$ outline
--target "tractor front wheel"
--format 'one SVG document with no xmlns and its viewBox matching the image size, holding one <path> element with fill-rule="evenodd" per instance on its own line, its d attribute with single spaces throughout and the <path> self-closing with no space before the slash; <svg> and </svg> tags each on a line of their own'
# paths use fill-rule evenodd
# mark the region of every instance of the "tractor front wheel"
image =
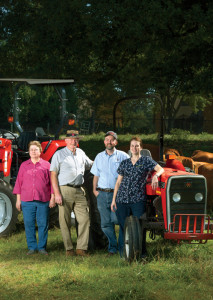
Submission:
<svg viewBox="0 0 213 300">
<path fill-rule="evenodd" d="M 10 185 L 6 182 L 0 179 L 0 237 L 6 236 L 10 234 L 11 234 L 15 227 L 15 225 L 17 221 L 18 212 L 16 208 L 16 199 L 14 195 L 12 193 L 12 186 Z"/>
<path fill-rule="evenodd" d="M 142 243 L 142 236 L 140 223 L 137 217 L 133 216 L 131 216 L 126 218 L 124 228 L 124 256 L 126 260 L 131 262 L 132 260 L 136 259 L 136 260 L 140 259 L 141 255 Z"/>
</svg>

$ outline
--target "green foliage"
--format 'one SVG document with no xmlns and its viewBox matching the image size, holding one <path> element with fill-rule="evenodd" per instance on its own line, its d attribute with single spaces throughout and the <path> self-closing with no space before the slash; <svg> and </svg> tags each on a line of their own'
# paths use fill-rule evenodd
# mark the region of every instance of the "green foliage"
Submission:
<svg viewBox="0 0 213 300">
<path fill-rule="evenodd" d="M 37 87 L 22 84 L 18 89 L 19 97 L 19 106 L 21 111 L 19 115 L 20 123 L 26 130 L 35 130 L 36 127 L 43 127 L 46 129 L 49 124 L 50 132 L 53 134 L 60 121 L 60 109 L 61 103 L 58 96 L 53 87 L 49 86 Z M 5 123 L 6 121 L 6 117 L 13 108 L 13 103 L 15 95 L 15 87 L 8 89 L 8 85 L 5 84 L 0 90 L 1 94 L 0 100 L 0 104 L 2 107 L 2 111 L 5 116 Z M 76 94 L 73 87 L 66 87 L 66 95 L 68 100 L 70 100 L 66 102 L 66 108 L 69 113 L 76 113 L 77 107 L 77 99 Z M 1 127 L 5 127 L 4 123 L 0 119 Z"/>
<path fill-rule="evenodd" d="M 122 115 L 121 119 L 125 125 L 121 129 L 125 131 L 130 131 L 135 134 L 139 133 L 148 134 L 153 132 L 154 130 L 153 114 L 155 106 L 155 102 L 150 100 L 146 98 L 142 98 L 144 99 L 140 99 L 129 101 L 127 101 L 122 104 L 119 104 L 122 106 L 121 111 L 122 111 Z"/>
<path fill-rule="evenodd" d="M 190 105 L 193 109 L 193 110 L 196 114 L 199 110 L 203 111 L 206 106 L 211 103 L 210 100 L 200 95 L 193 94 L 195 95 L 189 95 L 185 96 L 184 101 Z"/>
<path fill-rule="evenodd" d="M 171 133 L 171 139 L 173 142 L 177 142 L 188 141 L 186 140 L 190 139 L 190 132 L 185 130 L 175 128 L 173 129 L 172 129 L 170 133 Z"/>
<path fill-rule="evenodd" d="M 75 78 L 77 92 L 95 108 L 101 103 L 110 101 L 114 103 L 119 98 L 131 96 L 139 96 L 151 89 L 151 90 L 160 94 L 164 104 L 165 115 L 175 115 L 174 100 L 183 96 L 195 109 L 203 109 L 204 99 L 209 97 L 213 90 L 212 46 L 213 8 L 212 2 L 199 0 L 195 1 L 147 0 L 126 0 L 122 2 L 93 0 L 89 2 L 83 1 L 51 0 L 51 6 L 49 0 L 17 0 L 15 1 L 3 1 L 0 10 L 1 17 L 0 32 L 0 61 L 1 77 L 24 77 Z"/>
</svg>

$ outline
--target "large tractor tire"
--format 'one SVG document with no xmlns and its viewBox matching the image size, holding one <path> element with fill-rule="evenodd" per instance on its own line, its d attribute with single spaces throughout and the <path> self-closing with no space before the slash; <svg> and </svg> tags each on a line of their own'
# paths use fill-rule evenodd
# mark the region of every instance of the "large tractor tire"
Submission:
<svg viewBox="0 0 213 300">
<path fill-rule="evenodd" d="M 15 227 L 17 220 L 18 212 L 16 208 L 16 199 L 14 195 L 12 193 L 12 186 L 10 185 L 6 182 L 1 179 L 0 180 L 0 237 L 4 237 L 7 236 L 12 233 L 12 232 L 15 228 Z"/>
<path fill-rule="evenodd" d="M 56 206 L 50 209 L 49 220 L 49 228 L 58 227 L 59 229 L 59 216 L 58 205 L 56 205 Z"/>
<path fill-rule="evenodd" d="M 126 218 L 124 228 L 124 256 L 126 260 L 130 262 L 134 260 L 134 259 L 138 260 L 141 256 L 142 246 L 142 237 L 141 226 L 139 221 L 137 217 L 133 216 L 131 216 Z"/>
<path fill-rule="evenodd" d="M 107 248 L 108 244 L 108 240 L 106 236 L 104 234 L 101 228 L 101 221 L 99 212 L 97 206 L 97 200 L 93 193 L 93 174 L 86 170 L 84 178 L 85 180 L 84 184 L 84 188 L 86 192 L 86 197 L 89 205 L 90 225 L 90 231 L 89 242 L 88 246 L 89 250 L 102 249 Z"/>
</svg>

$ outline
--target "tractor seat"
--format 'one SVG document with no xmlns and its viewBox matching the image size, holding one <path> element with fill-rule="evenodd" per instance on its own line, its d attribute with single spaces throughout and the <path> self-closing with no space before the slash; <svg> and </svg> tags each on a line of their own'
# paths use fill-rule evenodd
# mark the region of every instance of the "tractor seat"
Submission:
<svg viewBox="0 0 213 300">
<path fill-rule="evenodd" d="M 22 132 L 17 140 L 17 146 L 23 151 L 28 152 L 28 146 L 31 141 L 37 140 L 36 133 L 31 131 L 25 131 L 27 132 Z"/>
<path fill-rule="evenodd" d="M 47 136 L 47 135 L 42 127 L 37 127 L 35 130 L 37 136 L 39 137 L 43 136 Z"/>
<path fill-rule="evenodd" d="M 43 128 L 41 127 L 37 127 L 35 131 L 37 137 L 36 141 L 37 140 L 41 143 L 47 141 L 53 140 L 55 138 L 53 137 L 52 137 L 46 134 Z"/>
<path fill-rule="evenodd" d="M 152 158 L 152 156 L 150 150 L 146 149 L 142 149 L 141 151 L 141 155 L 144 156 L 148 156 Z"/>
<path fill-rule="evenodd" d="M 148 156 L 152 158 L 152 156 L 150 150 L 146 149 L 142 149 L 140 153 L 141 153 L 142 156 Z M 131 158 L 131 152 L 129 149 L 128 153 Z"/>
</svg>

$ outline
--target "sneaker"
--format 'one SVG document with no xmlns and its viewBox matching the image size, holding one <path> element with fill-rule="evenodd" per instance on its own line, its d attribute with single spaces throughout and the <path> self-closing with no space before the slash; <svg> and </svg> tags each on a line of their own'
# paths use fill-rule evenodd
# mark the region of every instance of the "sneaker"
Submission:
<svg viewBox="0 0 213 300">
<path fill-rule="evenodd" d="M 32 249 L 30 249 L 27 253 L 27 255 L 31 255 L 36 253 L 36 251 Z"/>
<path fill-rule="evenodd" d="M 69 250 L 66 250 L 66 256 L 75 256 L 75 253 L 73 249 Z"/>
<path fill-rule="evenodd" d="M 41 249 L 40 251 L 39 249 L 39 254 L 46 255 L 48 255 L 48 253 L 45 249 Z"/>
<path fill-rule="evenodd" d="M 81 256 L 88 257 L 89 255 L 86 250 L 78 249 L 76 249 L 76 255 Z"/>
</svg>

